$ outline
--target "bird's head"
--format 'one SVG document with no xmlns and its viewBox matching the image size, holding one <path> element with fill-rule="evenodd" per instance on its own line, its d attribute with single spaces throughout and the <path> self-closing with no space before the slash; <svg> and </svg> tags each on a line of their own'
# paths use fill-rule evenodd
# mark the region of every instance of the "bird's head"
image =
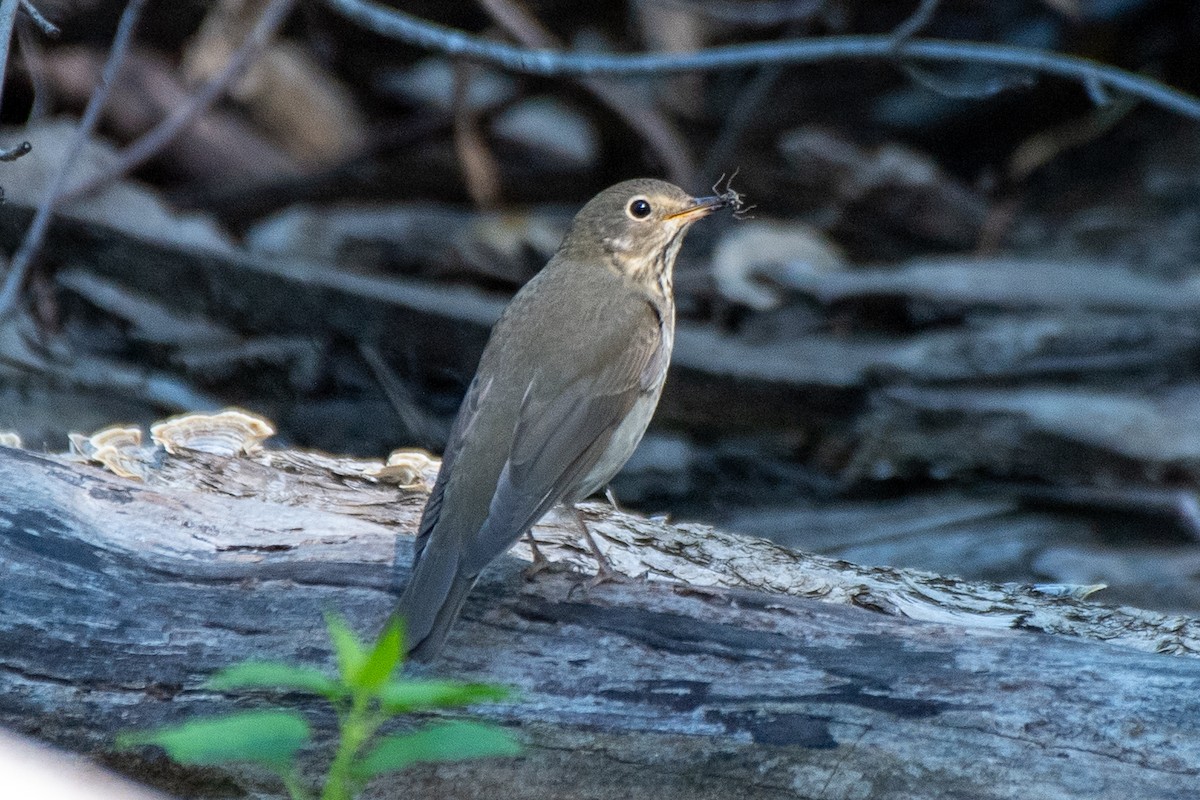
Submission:
<svg viewBox="0 0 1200 800">
<path fill-rule="evenodd" d="M 563 252 L 576 261 L 606 263 L 638 283 L 667 281 L 685 233 L 692 223 L 729 204 L 727 196 L 695 198 L 671 183 L 654 179 L 635 179 L 619 183 L 599 193 L 578 212 L 563 243 Z"/>
</svg>

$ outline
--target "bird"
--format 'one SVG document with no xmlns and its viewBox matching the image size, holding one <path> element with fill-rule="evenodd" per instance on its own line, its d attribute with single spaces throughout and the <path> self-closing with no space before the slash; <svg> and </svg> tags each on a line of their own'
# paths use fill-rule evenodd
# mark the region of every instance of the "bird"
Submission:
<svg viewBox="0 0 1200 800">
<path fill-rule="evenodd" d="M 494 327 L 450 431 L 442 462 L 418 527 L 410 578 L 394 612 L 403 620 L 408 658 L 421 662 L 436 658 L 482 570 L 523 536 L 558 502 L 570 506 L 605 488 L 639 444 L 659 401 L 671 356 L 674 334 L 673 266 L 686 233 L 694 222 L 729 204 L 739 209 L 741 199 L 732 189 L 714 196 L 694 197 L 669 182 L 646 178 L 623 181 L 600 192 L 580 209 L 552 258 L 512 299 Z M 584 524 L 594 555 L 602 559 Z"/>
</svg>

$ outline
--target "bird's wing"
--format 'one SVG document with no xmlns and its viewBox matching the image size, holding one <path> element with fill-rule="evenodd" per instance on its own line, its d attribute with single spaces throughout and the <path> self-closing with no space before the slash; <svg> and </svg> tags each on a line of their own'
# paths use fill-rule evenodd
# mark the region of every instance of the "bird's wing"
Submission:
<svg viewBox="0 0 1200 800">
<path fill-rule="evenodd" d="M 452 472 L 454 462 L 463 444 L 470 436 L 475 426 L 480 409 L 492 386 L 490 379 L 481 382 L 477 375 L 469 386 L 448 437 L 440 470 L 427 502 L 414 545 L 414 563 L 418 562 L 440 517 L 442 504 L 448 479 Z"/>
<path fill-rule="evenodd" d="M 471 575 L 507 549 L 567 493 L 574 491 L 603 456 L 613 434 L 648 387 L 646 370 L 664 346 L 655 326 L 639 324 L 632 338 L 627 330 L 614 339 L 613 357 L 598 360 L 606 365 L 599 373 L 587 372 L 574 378 L 558 392 L 535 391 L 542 376 L 536 374 L 525 390 L 510 452 L 501 472 L 485 521 L 464 554 L 463 568 Z M 601 349 L 608 343 L 597 342 Z"/>
</svg>

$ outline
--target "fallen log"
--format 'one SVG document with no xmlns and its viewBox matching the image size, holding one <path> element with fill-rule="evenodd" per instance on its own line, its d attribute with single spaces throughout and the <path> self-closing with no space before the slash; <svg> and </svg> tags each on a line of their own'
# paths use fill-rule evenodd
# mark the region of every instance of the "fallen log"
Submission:
<svg viewBox="0 0 1200 800">
<path fill-rule="evenodd" d="M 565 798 L 1003 797 L 1186 798 L 1200 781 L 1199 621 L 1089 603 L 1068 588 L 992 586 L 915 572 L 857 567 L 700 526 L 675 526 L 590 504 L 586 509 L 608 554 L 622 573 L 649 578 L 579 591 L 580 571 L 560 568 L 525 582 L 520 558 L 503 559 L 483 576 L 442 659 L 429 666 L 436 674 L 515 686 L 517 700 L 471 711 L 511 727 L 527 748 L 519 759 L 424 766 L 376 783 L 370 796 Z M 377 629 L 394 601 L 392 560 L 407 565 L 412 531 L 437 462 L 417 460 L 403 486 L 380 481 L 376 464 L 294 451 L 264 451 L 241 457 L 147 447 L 130 451 L 147 466 L 139 482 L 58 457 L 0 448 L 0 724 L 84 753 L 182 796 L 200 797 L 273 791 L 270 778 L 249 771 L 175 768 L 154 755 L 112 754 L 114 733 L 253 705 L 262 699 L 216 695 L 201 686 L 212 671 L 249 657 L 328 664 L 321 612 L 338 609 L 362 632 Z M 587 564 L 570 522 L 552 516 L 535 531 L 549 557 L 570 566 Z"/>
</svg>

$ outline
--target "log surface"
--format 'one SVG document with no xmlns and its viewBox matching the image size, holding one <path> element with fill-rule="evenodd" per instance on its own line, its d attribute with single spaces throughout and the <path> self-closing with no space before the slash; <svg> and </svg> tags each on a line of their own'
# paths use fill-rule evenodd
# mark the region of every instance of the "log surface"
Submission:
<svg viewBox="0 0 1200 800">
<path fill-rule="evenodd" d="M 422 767 L 372 785 L 372 797 L 756 798 L 1188 798 L 1200 780 L 1200 659 L 1191 657 L 1196 621 L 899 571 L 878 571 L 802 557 L 784 564 L 781 548 L 694 526 L 673 527 L 591 506 L 588 510 L 618 566 L 632 572 L 630 551 L 672 580 L 632 580 L 582 593 L 577 573 L 561 568 L 524 582 L 518 558 L 503 558 L 481 580 L 434 673 L 513 685 L 520 699 L 473 712 L 511 726 L 528 747 L 519 759 Z M 51 456 L 0 448 L 0 724 L 100 758 L 182 795 L 207 798 L 236 790 L 269 797 L 271 779 L 247 771 L 167 769 L 161 759 L 111 756 L 113 733 L 256 704 L 257 698 L 216 696 L 201 687 L 211 672 L 246 657 L 329 663 L 321 612 L 339 609 L 363 632 L 377 628 L 394 600 L 392 560 L 408 563 L 409 537 L 424 495 L 357 479 L 316 456 L 268 452 L 255 458 L 162 455 L 161 469 L 141 484 Z M 922 596 L 935 609 L 937 586 L 976 600 L 972 613 L 910 614 Z M 575 558 L 565 527 L 552 518 L 537 530 L 562 562 Z M 776 552 L 778 560 L 738 584 L 738 543 L 748 558 Z M 1041 607 L 1041 617 L 1003 606 L 1017 602 Z M 1076 631 L 1038 622 L 1075 619 Z M 1098 642 L 1106 620 L 1117 644 Z M 678 580 L 684 564 L 693 564 L 695 581 Z M 761 585 L 773 573 L 780 585 Z"/>
</svg>

